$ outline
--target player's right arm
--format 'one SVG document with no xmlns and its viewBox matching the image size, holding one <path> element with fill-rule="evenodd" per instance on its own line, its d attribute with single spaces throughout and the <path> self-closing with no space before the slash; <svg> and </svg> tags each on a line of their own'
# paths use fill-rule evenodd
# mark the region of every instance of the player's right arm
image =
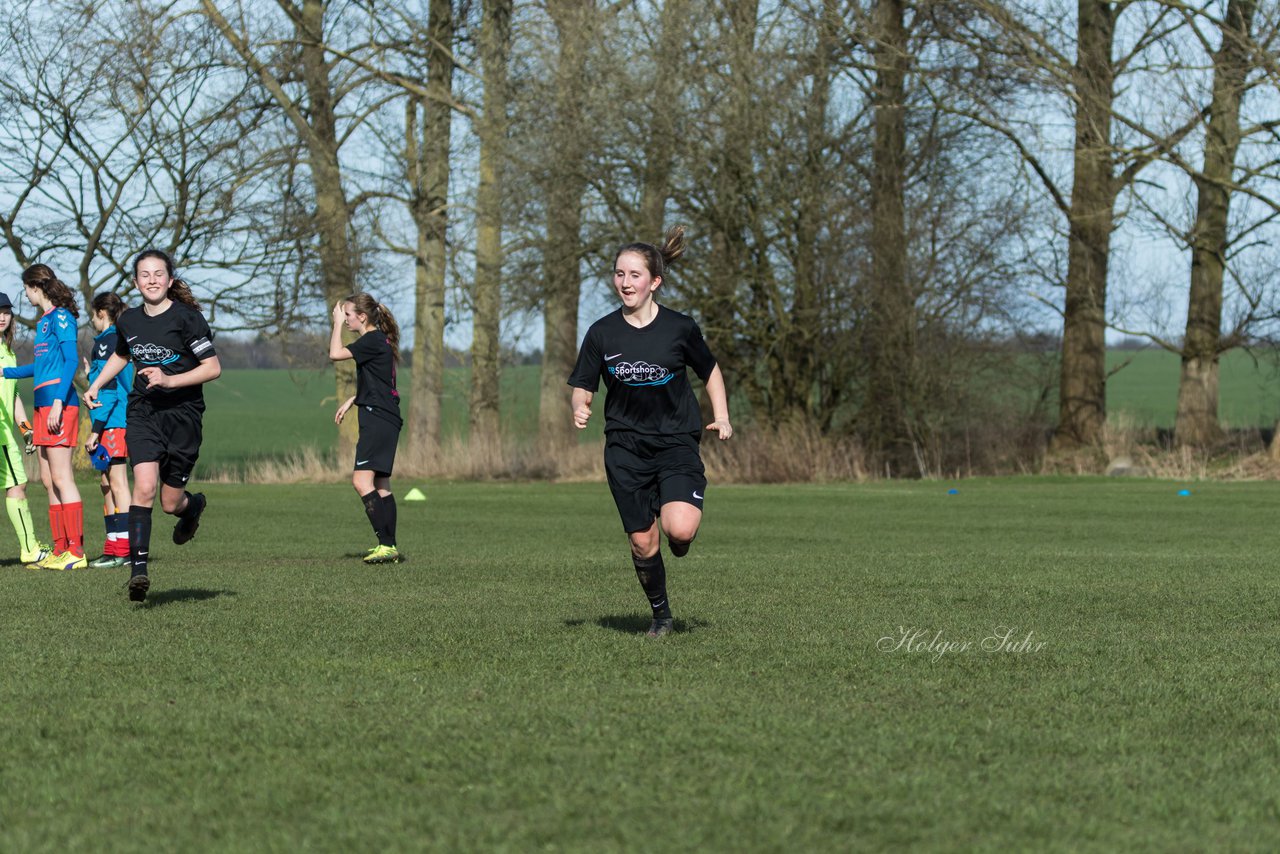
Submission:
<svg viewBox="0 0 1280 854">
<path fill-rule="evenodd" d="M 355 358 L 350 349 L 342 344 L 342 333 L 345 322 L 345 314 L 342 300 L 335 304 L 332 314 L 333 322 L 329 350 L 329 356 L 332 361 L 342 361 Z"/>
</svg>

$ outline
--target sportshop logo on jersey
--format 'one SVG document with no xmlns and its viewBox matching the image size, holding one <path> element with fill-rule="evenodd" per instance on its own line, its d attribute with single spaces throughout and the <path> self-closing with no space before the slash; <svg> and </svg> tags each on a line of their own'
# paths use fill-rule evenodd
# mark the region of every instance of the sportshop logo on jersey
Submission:
<svg viewBox="0 0 1280 854">
<path fill-rule="evenodd" d="M 153 344 L 146 344 L 132 345 L 130 349 L 133 359 L 141 364 L 154 365 L 165 365 L 173 363 L 179 359 L 179 355 L 168 348 Z"/>
<path fill-rule="evenodd" d="M 654 386 L 666 384 L 674 375 L 662 366 L 654 365 L 641 361 L 636 362 L 622 362 L 608 367 L 609 372 L 622 383 L 632 386 Z"/>
</svg>

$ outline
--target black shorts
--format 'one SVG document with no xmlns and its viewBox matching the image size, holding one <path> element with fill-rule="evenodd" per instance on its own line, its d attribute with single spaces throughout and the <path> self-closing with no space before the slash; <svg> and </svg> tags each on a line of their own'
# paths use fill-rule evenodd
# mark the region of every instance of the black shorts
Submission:
<svg viewBox="0 0 1280 854">
<path fill-rule="evenodd" d="M 705 490 L 707 483 L 696 434 L 662 435 L 649 435 L 626 431 L 611 431 L 606 434 L 604 458 L 608 482 L 625 529 L 628 534 L 647 530 L 659 515 L 662 506 L 673 501 L 683 501 L 702 509 Z"/>
<path fill-rule="evenodd" d="M 177 488 L 184 488 L 193 471 L 199 455 L 202 438 L 203 401 L 188 401 L 165 407 L 156 407 L 142 397 L 130 397 L 127 409 L 128 452 L 131 467 L 141 463 L 158 462 L 160 467 L 159 478 L 163 484 Z"/>
<path fill-rule="evenodd" d="M 359 407 L 359 433 L 356 448 L 354 470 L 372 470 L 376 475 L 388 477 L 392 474 L 400 428 L 400 424 L 370 411 L 365 407 Z"/>
</svg>

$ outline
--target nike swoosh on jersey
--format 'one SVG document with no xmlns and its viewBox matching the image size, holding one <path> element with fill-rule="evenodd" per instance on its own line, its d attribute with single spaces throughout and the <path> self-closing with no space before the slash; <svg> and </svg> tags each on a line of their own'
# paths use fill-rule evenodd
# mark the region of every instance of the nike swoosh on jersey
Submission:
<svg viewBox="0 0 1280 854">
<path fill-rule="evenodd" d="M 620 357 L 623 354 L 620 352 L 612 355 L 607 355 L 604 357 L 606 361 L 609 361 Z"/>
</svg>

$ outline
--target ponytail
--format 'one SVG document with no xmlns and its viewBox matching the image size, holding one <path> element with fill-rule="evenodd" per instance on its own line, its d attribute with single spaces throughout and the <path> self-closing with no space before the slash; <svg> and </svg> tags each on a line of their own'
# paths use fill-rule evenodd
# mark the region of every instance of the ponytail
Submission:
<svg viewBox="0 0 1280 854">
<path fill-rule="evenodd" d="M 168 293 L 169 298 L 173 300 L 184 304 L 200 312 L 201 307 L 187 283 L 180 279 L 175 279 L 172 280 Z"/>
<path fill-rule="evenodd" d="M 104 311 L 113 325 L 126 307 L 122 298 L 114 292 L 103 292 L 95 296 L 91 303 L 91 309 L 95 312 Z"/>
<path fill-rule="evenodd" d="M 41 290 L 48 298 L 54 307 L 65 309 L 78 318 L 79 312 L 75 296 L 69 287 L 58 279 L 51 268 L 44 264 L 36 264 L 27 268 L 22 275 L 24 285 Z"/>
<path fill-rule="evenodd" d="M 373 326 L 386 335 L 387 341 L 392 350 L 393 357 L 398 363 L 400 356 L 400 329 L 392 313 L 385 305 L 380 303 L 371 295 L 365 292 L 360 292 L 347 297 L 344 302 L 350 303 L 355 311 L 365 315 Z"/>
<path fill-rule="evenodd" d="M 640 255 L 645 261 L 646 267 L 653 278 L 664 277 L 667 267 L 683 255 L 686 247 L 685 227 L 681 225 L 669 229 L 660 248 L 652 244 L 640 242 L 628 244 L 618 249 L 615 255 L 614 266 L 616 267 L 618 257 L 628 252 Z"/>
</svg>

